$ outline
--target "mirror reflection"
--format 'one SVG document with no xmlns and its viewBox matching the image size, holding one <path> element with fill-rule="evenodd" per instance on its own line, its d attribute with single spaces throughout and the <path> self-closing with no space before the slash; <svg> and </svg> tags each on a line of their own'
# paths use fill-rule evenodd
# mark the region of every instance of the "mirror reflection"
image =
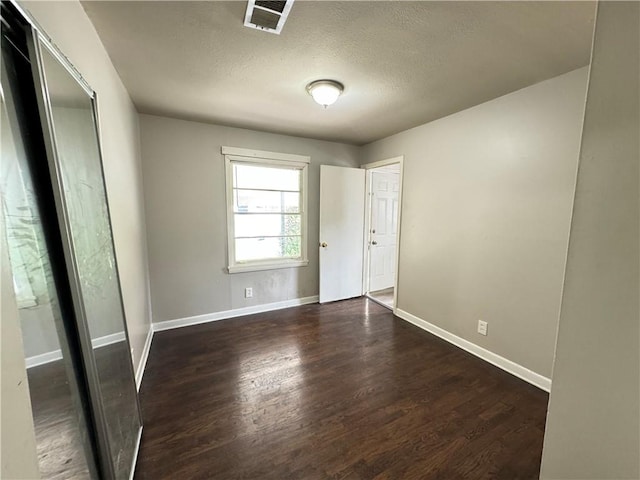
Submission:
<svg viewBox="0 0 640 480">
<path fill-rule="evenodd" d="M 63 195 L 73 247 L 73 254 L 80 283 L 82 301 L 90 332 L 106 421 L 112 459 L 117 478 L 127 478 L 132 464 L 140 423 L 134 377 L 131 364 L 108 210 L 92 100 L 77 82 L 48 50 L 42 46 L 42 59 L 50 100 L 52 121 L 59 166 L 63 185 Z"/>
<path fill-rule="evenodd" d="M 36 438 L 39 467 L 42 479 L 90 479 L 90 469 L 85 452 L 88 447 L 86 426 L 67 350 L 60 347 L 65 334 L 47 246 L 28 159 L 23 140 L 26 136 L 25 125 L 20 124 L 12 91 L 18 81 L 5 56 L 12 54 L 3 50 L 2 91 L 7 97 L 2 96 L 0 118 L 1 132 L 0 193 L 2 200 L 2 248 L 7 248 L 16 300 L 18 307 Z"/>
</svg>

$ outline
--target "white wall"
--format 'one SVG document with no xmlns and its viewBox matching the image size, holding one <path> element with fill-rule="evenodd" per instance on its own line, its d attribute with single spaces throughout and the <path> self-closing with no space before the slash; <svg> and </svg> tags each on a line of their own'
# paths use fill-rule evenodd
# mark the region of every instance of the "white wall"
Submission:
<svg viewBox="0 0 640 480">
<path fill-rule="evenodd" d="M 149 260 L 154 322 L 163 321 L 318 295 L 318 238 L 319 164 L 358 166 L 359 148 L 355 146 L 146 115 L 140 115 L 145 202 L 149 250 Z M 229 274 L 225 271 L 228 264 L 226 247 L 227 241 L 224 160 L 220 150 L 222 145 L 310 156 L 308 201 L 309 207 L 308 230 L 309 267 Z M 244 299 L 244 287 L 253 287 L 253 298 Z"/>
<path fill-rule="evenodd" d="M 452 115 L 364 146 L 363 163 L 404 155 L 404 173 L 398 299 L 398 308 L 546 377 L 550 378 L 557 325 L 586 87 L 587 71 L 585 67 Z M 476 333 L 478 318 L 489 322 L 489 335 L 485 337 Z"/>
<path fill-rule="evenodd" d="M 640 153 L 640 4 L 636 2 L 600 2 L 598 9 L 581 151 L 554 371 L 543 453 L 541 479 L 640 479 L 640 314 L 639 303 L 640 281 L 639 189 Z"/>
<path fill-rule="evenodd" d="M 98 99 L 105 178 L 120 276 L 124 305 L 131 345 L 134 350 L 134 370 L 140 361 L 143 347 L 150 325 L 151 316 L 150 307 L 144 208 L 140 160 L 138 115 L 133 104 L 93 26 L 79 2 L 69 1 L 25 2 L 21 3 L 36 19 L 53 41 L 81 73 L 98 95 Z"/>
</svg>

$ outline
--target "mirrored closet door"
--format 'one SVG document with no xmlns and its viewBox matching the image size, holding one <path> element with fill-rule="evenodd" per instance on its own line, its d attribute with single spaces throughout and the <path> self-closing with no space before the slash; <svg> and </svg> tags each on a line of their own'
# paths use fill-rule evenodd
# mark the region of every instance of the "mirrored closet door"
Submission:
<svg viewBox="0 0 640 480">
<path fill-rule="evenodd" d="M 49 154 L 54 182 L 59 187 L 55 193 L 65 237 L 70 274 L 74 284 L 74 302 L 77 314 L 83 318 L 87 336 L 85 361 L 92 363 L 90 380 L 96 393 L 95 404 L 101 407 L 112 463 L 116 478 L 125 478 L 132 464 L 140 426 L 136 392 L 128 342 L 102 169 L 95 111 L 95 94 L 83 87 L 62 62 L 64 60 L 37 33 L 32 47 L 40 67 L 35 76 L 36 84 L 40 82 L 41 112 L 45 141 L 49 140 Z"/>
<path fill-rule="evenodd" d="M 42 478 L 90 478 L 131 479 L 142 427 L 120 286 L 101 158 L 96 95 L 69 62 L 14 3 L 2 2 L 3 71 L 2 80 L 2 187 L 3 242 L 7 243 L 21 323 Z"/>
<path fill-rule="evenodd" d="M 47 479 L 88 478 L 96 476 L 95 460 L 92 453 L 88 401 L 81 393 L 82 379 L 73 368 L 73 331 L 67 331 L 65 321 L 74 318 L 68 291 L 59 287 L 66 283 L 64 267 L 59 261 L 60 243 L 47 222 L 56 211 L 47 208 L 45 186 L 49 181 L 38 167 L 37 159 L 46 161 L 42 144 L 33 140 L 39 137 L 39 123 L 37 118 L 28 118 L 25 114 L 29 109 L 20 81 L 22 74 L 30 75 L 30 66 L 18 48 L 5 40 L 2 44 L 2 96 L 0 104 L 0 159 L 0 191 L 2 202 L 2 261 L 9 263 L 23 341 L 40 472 L 41 477 Z"/>
</svg>

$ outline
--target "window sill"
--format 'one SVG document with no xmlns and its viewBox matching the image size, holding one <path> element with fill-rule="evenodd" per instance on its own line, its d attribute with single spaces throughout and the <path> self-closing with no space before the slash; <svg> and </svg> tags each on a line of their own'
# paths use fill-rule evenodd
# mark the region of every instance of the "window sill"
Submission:
<svg viewBox="0 0 640 480">
<path fill-rule="evenodd" d="M 228 273 L 232 274 L 237 273 L 260 271 L 268 270 L 303 267 L 308 265 L 308 260 L 295 260 L 291 261 L 280 261 L 276 263 L 272 262 L 266 263 L 255 263 L 239 264 L 228 267 Z"/>
</svg>

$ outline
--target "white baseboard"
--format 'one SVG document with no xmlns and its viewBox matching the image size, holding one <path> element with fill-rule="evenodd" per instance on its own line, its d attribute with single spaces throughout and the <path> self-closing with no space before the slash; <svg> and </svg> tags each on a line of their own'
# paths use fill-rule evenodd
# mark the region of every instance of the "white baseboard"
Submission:
<svg viewBox="0 0 640 480">
<path fill-rule="evenodd" d="M 154 332 L 162 331 L 177 328 L 228 319 L 246 315 L 271 311 L 308 304 L 317 303 L 319 299 L 318 295 L 265 304 L 217 312 L 201 315 L 159 322 L 153 324 L 153 328 Z"/>
<path fill-rule="evenodd" d="M 141 384 L 145 369 L 151 345 L 153 334 L 153 325 L 150 325 L 149 329 L 142 352 L 141 358 L 135 376 L 137 389 L 139 390 Z M 56 350 L 26 358 L 25 362 L 27 369 L 63 359 L 61 349 Z M 93 348 L 98 348 L 110 345 L 125 340 L 125 335 L 123 331 L 118 333 L 96 338 L 92 342 Z"/>
<path fill-rule="evenodd" d="M 145 371 L 148 358 L 153 336 L 154 331 L 153 324 L 150 324 L 147 336 L 143 348 L 142 353 L 135 376 L 137 390 L 139 391 L 143 377 Z"/>
<path fill-rule="evenodd" d="M 58 349 L 53 351 L 25 358 L 26 367 L 27 369 L 38 366 L 42 365 L 62 359 L 62 353 L 60 349 Z"/>
<path fill-rule="evenodd" d="M 430 323 L 418 317 L 400 309 L 396 309 L 395 314 L 398 317 L 411 323 L 478 357 L 527 382 L 547 392 L 551 390 L 551 379 L 547 378 L 497 354 L 464 339 Z"/>
<path fill-rule="evenodd" d="M 25 358 L 26 368 L 30 368 L 63 359 L 62 358 L 62 353 L 60 349 Z M 110 345 L 124 340 L 125 336 L 124 332 L 117 332 L 119 333 L 112 334 L 97 338 L 92 340 L 92 346 L 94 349 Z"/>
<path fill-rule="evenodd" d="M 119 342 L 124 341 L 126 337 L 124 331 L 104 336 L 92 340 L 92 346 L 94 349 L 110 345 Z"/>
</svg>

